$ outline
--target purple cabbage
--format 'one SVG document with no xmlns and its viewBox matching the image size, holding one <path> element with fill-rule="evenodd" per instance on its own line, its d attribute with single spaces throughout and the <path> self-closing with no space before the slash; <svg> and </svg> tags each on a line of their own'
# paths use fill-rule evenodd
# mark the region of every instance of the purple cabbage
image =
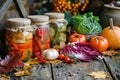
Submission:
<svg viewBox="0 0 120 80">
<path fill-rule="evenodd" d="M 70 44 L 64 47 L 62 50 L 63 53 L 69 56 L 74 56 L 78 59 L 82 61 L 89 61 L 93 60 L 93 58 L 97 57 L 101 59 L 102 59 L 102 57 L 98 51 L 94 49 L 88 44 L 76 43 L 72 43 L 74 44 Z"/>
</svg>

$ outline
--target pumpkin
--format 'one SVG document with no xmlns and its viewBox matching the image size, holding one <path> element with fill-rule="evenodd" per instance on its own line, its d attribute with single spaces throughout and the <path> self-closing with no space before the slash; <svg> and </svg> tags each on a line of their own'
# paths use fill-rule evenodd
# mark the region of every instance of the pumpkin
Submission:
<svg viewBox="0 0 120 80">
<path fill-rule="evenodd" d="M 108 43 L 107 39 L 102 36 L 94 36 L 90 38 L 90 46 L 95 49 L 99 51 L 100 52 L 105 51 L 108 47 Z"/>
<path fill-rule="evenodd" d="M 86 43 L 86 39 L 85 35 L 77 33 L 75 33 L 71 34 L 68 38 L 68 42 L 77 42 Z"/>
<path fill-rule="evenodd" d="M 109 49 L 116 49 L 120 48 L 120 27 L 116 26 L 113 26 L 113 21 L 114 20 L 110 19 L 110 26 L 107 27 L 103 29 L 100 35 L 106 38 L 107 39 L 109 44 L 108 45 Z"/>
</svg>

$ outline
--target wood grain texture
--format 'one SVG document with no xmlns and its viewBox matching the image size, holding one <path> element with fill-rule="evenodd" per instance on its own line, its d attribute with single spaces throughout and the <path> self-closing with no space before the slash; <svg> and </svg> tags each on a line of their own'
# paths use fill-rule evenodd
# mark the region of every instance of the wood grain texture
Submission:
<svg viewBox="0 0 120 80">
<path fill-rule="evenodd" d="M 21 16 L 23 17 L 27 17 L 28 15 L 26 9 L 25 9 L 23 4 L 21 0 L 14 0 L 16 3 L 18 7 L 18 11 L 19 11 Z"/>
<path fill-rule="evenodd" d="M 52 65 L 54 78 L 53 80 L 112 80 L 111 76 L 109 74 L 109 77 L 105 79 L 95 79 L 92 77 L 87 74 L 91 72 L 92 72 L 96 71 L 94 72 L 100 71 L 104 71 L 108 73 L 106 68 L 104 64 L 103 65 L 103 61 L 93 61 L 91 62 L 82 62 L 75 64 L 69 64 L 59 63 Z"/>
<path fill-rule="evenodd" d="M 15 78 L 17 77 L 11 77 L 11 80 L 52 80 L 52 77 L 50 64 L 40 65 L 41 64 L 37 65 L 36 65 L 31 69 L 32 73 L 32 74 L 28 76 L 21 77 Z"/>
<path fill-rule="evenodd" d="M 14 0 L 7 0 L 1 8 L 0 11 L 0 21 L 2 19 L 4 15 L 7 11 L 7 10 L 12 2 Z"/>
<path fill-rule="evenodd" d="M 117 56 L 108 57 L 104 57 L 105 62 L 108 68 L 112 75 L 112 77 L 116 80 L 120 80 L 120 56 L 116 55 Z"/>
</svg>

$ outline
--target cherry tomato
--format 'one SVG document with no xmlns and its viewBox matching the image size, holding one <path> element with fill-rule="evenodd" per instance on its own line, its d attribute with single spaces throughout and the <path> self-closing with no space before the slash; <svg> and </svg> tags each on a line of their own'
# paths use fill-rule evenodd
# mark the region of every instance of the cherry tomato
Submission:
<svg viewBox="0 0 120 80">
<path fill-rule="evenodd" d="M 70 58 L 67 56 L 66 55 L 64 59 L 66 63 L 67 61 L 67 63 L 70 62 Z"/>
<path fill-rule="evenodd" d="M 58 58 L 61 60 L 65 58 L 65 55 L 61 53 L 60 53 Z"/>
</svg>

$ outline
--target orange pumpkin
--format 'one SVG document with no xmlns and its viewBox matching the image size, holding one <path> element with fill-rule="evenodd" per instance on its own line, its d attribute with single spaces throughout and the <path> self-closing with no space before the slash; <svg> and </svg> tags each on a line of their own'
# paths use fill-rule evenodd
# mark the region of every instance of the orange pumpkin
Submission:
<svg viewBox="0 0 120 80">
<path fill-rule="evenodd" d="M 107 39 L 102 36 L 93 36 L 92 38 L 91 36 L 90 43 L 91 47 L 101 52 L 106 50 L 108 47 L 108 43 Z"/>
<path fill-rule="evenodd" d="M 110 26 L 107 27 L 103 29 L 103 30 L 100 35 L 104 37 L 108 40 L 109 45 L 107 46 L 111 49 L 119 49 L 120 47 L 120 27 L 116 26 L 113 26 L 113 22 L 111 18 L 111 20 L 110 23 L 111 21 Z"/>
<path fill-rule="evenodd" d="M 68 42 L 77 42 L 86 43 L 86 39 L 85 35 L 77 33 L 75 33 L 71 34 L 68 38 Z"/>
</svg>

